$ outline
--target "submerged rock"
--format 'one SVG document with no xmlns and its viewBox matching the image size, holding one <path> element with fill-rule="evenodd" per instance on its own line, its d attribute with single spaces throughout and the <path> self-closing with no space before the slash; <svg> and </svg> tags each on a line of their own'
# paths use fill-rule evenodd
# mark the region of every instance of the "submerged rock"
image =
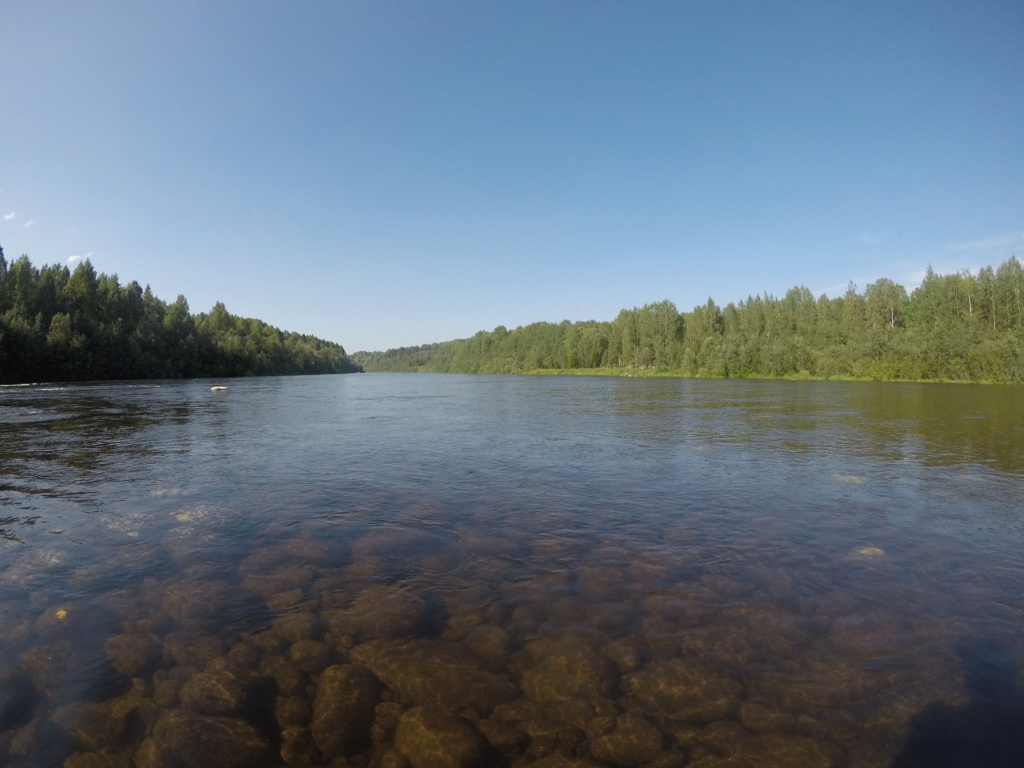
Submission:
<svg viewBox="0 0 1024 768">
<path fill-rule="evenodd" d="M 325 670 L 319 679 L 313 707 L 312 734 L 316 746 L 328 758 L 350 756 L 370 746 L 370 727 L 373 722 L 381 688 L 380 682 L 369 669 L 358 665 L 335 665 Z"/>
<path fill-rule="evenodd" d="M 336 660 L 334 652 L 325 643 L 313 640 L 301 640 L 291 645 L 289 652 L 289 659 L 304 672 L 312 674 L 321 672 L 329 666 L 331 662 Z"/>
<path fill-rule="evenodd" d="M 59 707 L 52 715 L 52 719 L 64 729 L 77 745 L 88 751 L 96 752 L 113 747 L 119 743 L 124 733 L 124 722 L 115 717 L 107 703 L 87 702 L 77 702 Z"/>
<path fill-rule="evenodd" d="M 837 768 L 844 763 L 842 750 L 830 743 L 792 734 L 775 733 L 752 735 L 734 722 L 724 721 L 708 727 L 701 735 L 701 747 L 687 768 L 767 768 L 773 766 L 798 766 L 802 768 Z"/>
<path fill-rule="evenodd" d="M 679 658 L 668 661 L 656 661 L 627 677 L 628 689 L 648 712 L 670 720 L 709 723 L 729 716 L 741 702 L 744 690 L 741 684 L 717 670 L 689 664 Z"/>
<path fill-rule="evenodd" d="M 440 707 L 451 712 L 470 712 L 479 716 L 486 716 L 499 704 L 511 701 L 519 696 L 519 690 L 507 677 L 490 671 L 474 656 L 457 645 L 433 639 L 419 639 L 405 642 L 376 640 L 353 647 L 350 654 L 353 660 L 368 667 L 375 675 L 404 699 L 418 705 Z"/>
<path fill-rule="evenodd" d="M 180 665 L 201 669 L 209 662 L 223 655 L 224 647 L 222 642 L 209 635 L 199 635 L 181 631 L 168 634 L 164 639 L 164 649 L 165 655 L 171 658 Z"/>
<path fill-rule="evenodd" d="M 238 713 L 242 710 L 248 696 L 250 681 L 249 677 L 234 670 L 215 667 L 193 675 L 180 689 L 180 698 L 183 705 L 203 714 L 214 715 L 230 715 Z"/>
<path fill-rule="evenodd" d="M 331 627 L 339 634 L 361 634 L 369 637 L 386 638 L 399 638 L 417 634 L 429 619 L 428 602 L 409 589 L 397 585 L 377 584 L 366 588 L 359 593 L 347 611 L 336 614 L 335 625 Z"/>
<path fill-rule="evenodd" d="M 133 768 L 133 761 L 128 755 L 119 755 L 92 753 L 77 753 L 70 756 L 64 761 L 63 768 Z"/>
<path fill-rule="evenodd" d="M 606 697 L 616 688 L 618 679 L 617 671 L 610 660 L 584 648 L 580 648 L 545 657 L 534 667 L 523 673 L 522 680 L 523 691 L 530 698 L 539 702 L 558 702 L 576 699 L 592 699 Z"/>
<path fill-rule="evenodd" d="M 619 716 L 615 727 L 609 732 L 591 741 L 590 750 L 594 757 L 605 762 L 634 768 L 650 762 L 661 752 L 664 746 L 664 736 L 659 729 L 641 715 L 629 713 Z"/>
<path fill-rule="evenodd" d="M 507 631 L 501 627 L 493 624 L 485 624 L 473 628 L 468 634 L 465 641 L 468 647 L 491 669 L 497 671 L 506 666 L 511 649 L 511 639 Z"/>
<path fill-rule="evenodd" d="M 488 755 L 488 744 L 481 734 L 465 719 L 433 709 L 415 707 L 404 714 L 398 724 L 395 743 L 397 748 L 414 768 L 479 768 L 484 765 Z"/>
<path fill-rule="evenodd" d="M 167 765 L 166 757 L 168 752 L 190 768 L 255 768 L 272 763 L 273 753 L 270 741 L 254 727 L 244 720 L 237 718 L 201 715 L 184 709 L 166 711 L 154 728 L 154 743 L 148 748 L 147 759 L 152 766 Z"/>
<path fill-rule="evenodd" d="M 115 669 L 124 676 L 130 678 L 138 677 L 151 671 L 160 661 L 162 654 L 160 642 L 155 636 L 149 634 L 133 633 L 110 635 L 105 644 L 105 650 Z"/>
</svg>

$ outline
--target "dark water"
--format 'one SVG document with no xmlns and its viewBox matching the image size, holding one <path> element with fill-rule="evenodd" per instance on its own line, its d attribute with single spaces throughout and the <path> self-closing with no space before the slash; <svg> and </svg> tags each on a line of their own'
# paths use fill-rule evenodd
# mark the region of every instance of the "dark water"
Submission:
<svg viewBox="0 0 1024 768">
<path fill-rule="evenodd" d="M 0 389 L 0 763 L 12 766 L 187 768 L 210 766 L 671 766 L 1024 766 L 1024 388 L 836 383 L 363 375 Z"/>
</svg>

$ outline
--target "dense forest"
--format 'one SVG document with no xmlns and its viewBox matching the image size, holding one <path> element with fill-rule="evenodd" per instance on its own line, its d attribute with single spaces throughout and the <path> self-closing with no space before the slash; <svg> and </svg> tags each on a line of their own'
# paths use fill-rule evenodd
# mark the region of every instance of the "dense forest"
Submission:
<svg viewBox="0 0 1024 768">
<path fill-rule="evenodd" d="M 908 295 L 904 287 L 887 279 L 877 280 L 860 293 L 852 283 L 841 298 L 815 297 L 806 287 L 791 288 L 782 299 L 763 294 L 721 307 L 713 300 L 681 314 L 670 300 L 621 311 L 612 322 L 539 322 L 510 331 L 502 326 L 466 339 L 378 352 L 355 352 L 352 359 L 369 371 L 516 373 L 540 371 L 650 373 L 703 377 L 773 377 L 1024 382 L 1024 268 L 1015 256 L 996 268 L 939 276 L 930 267 L 921 285 Z"/>
<path fill-rule="evenodd" d="M 284 332 L 259 320 L 233 316 L 218 302 L 208 314 L 191 314 L 184 295 L 168 305 L 135 282 L 121 286 L 116 275 L 97 274 L 88 259 L 78 264 L 73 272 L 59 264 L 36 269 L 25 255 L 8 264 L 0 247 L 0 383 L 298 374 L 359 372 L 340 345 L 309 336 Z"/>
</svg>

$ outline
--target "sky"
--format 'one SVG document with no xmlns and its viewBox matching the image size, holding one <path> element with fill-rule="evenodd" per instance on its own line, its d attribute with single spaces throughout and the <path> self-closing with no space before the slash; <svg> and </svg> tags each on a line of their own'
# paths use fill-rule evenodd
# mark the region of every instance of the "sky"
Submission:
<svg viewBox="0 0 1024 768">
<path fill-rule="evenodd" d="M 349 352 L 425 344 L 538 321 L 612 320 L 621 309 L 669 299 L 685 312 L 712 297 L 721 305 L 802 285 L 830 297 L 885 277 L 915 289 L 930 264 L 940 274 L 995 265 L 1024 252 L 1024 8 L 1019 0 L 704 1 L 518 0 L 514 2 L 209 0 L 72 2 L 0 0 L 0 242 L 9 261 L 25 253 L 36 266 L 89 259 L 97 270 L 149 286 L 166 302 L 183 293 L 195 313 L 223 301 L 230 312 L 341 343 Z"/>
</svg>

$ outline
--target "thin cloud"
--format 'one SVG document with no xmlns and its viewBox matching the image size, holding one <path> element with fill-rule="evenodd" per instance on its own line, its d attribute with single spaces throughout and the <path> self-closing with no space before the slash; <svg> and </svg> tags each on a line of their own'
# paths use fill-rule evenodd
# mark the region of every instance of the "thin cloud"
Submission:
<svg viewBox="0 0 1024 768">
<path fill-rule="evenodd" d="M 976 240 L 949 246 L 952 251 L 1004 248 L 1008 248 L 1024 246 L 1024 230 L 1017 230 Z"/>
<path fill-rule="evenodd" d="M 32 226 L 33 224 L 34 226 L 35 221 L 34 219 L 30 219 L 24 223 L 23 227 L 27 228 Z"/>
<path fill-rule="evenodd" d="M 3 220 L 6 221 L 12 220 L 15 216 L 15 212 L 11 212 L 3 214 Z"/>
<path fill-rule="evenodd" d="M 77 262 L 83 258 L 79 255 L 73 255 L 69 257 L 68 256 L 67 262 L 68 264 L 72 264 Z"/>
</svg>

